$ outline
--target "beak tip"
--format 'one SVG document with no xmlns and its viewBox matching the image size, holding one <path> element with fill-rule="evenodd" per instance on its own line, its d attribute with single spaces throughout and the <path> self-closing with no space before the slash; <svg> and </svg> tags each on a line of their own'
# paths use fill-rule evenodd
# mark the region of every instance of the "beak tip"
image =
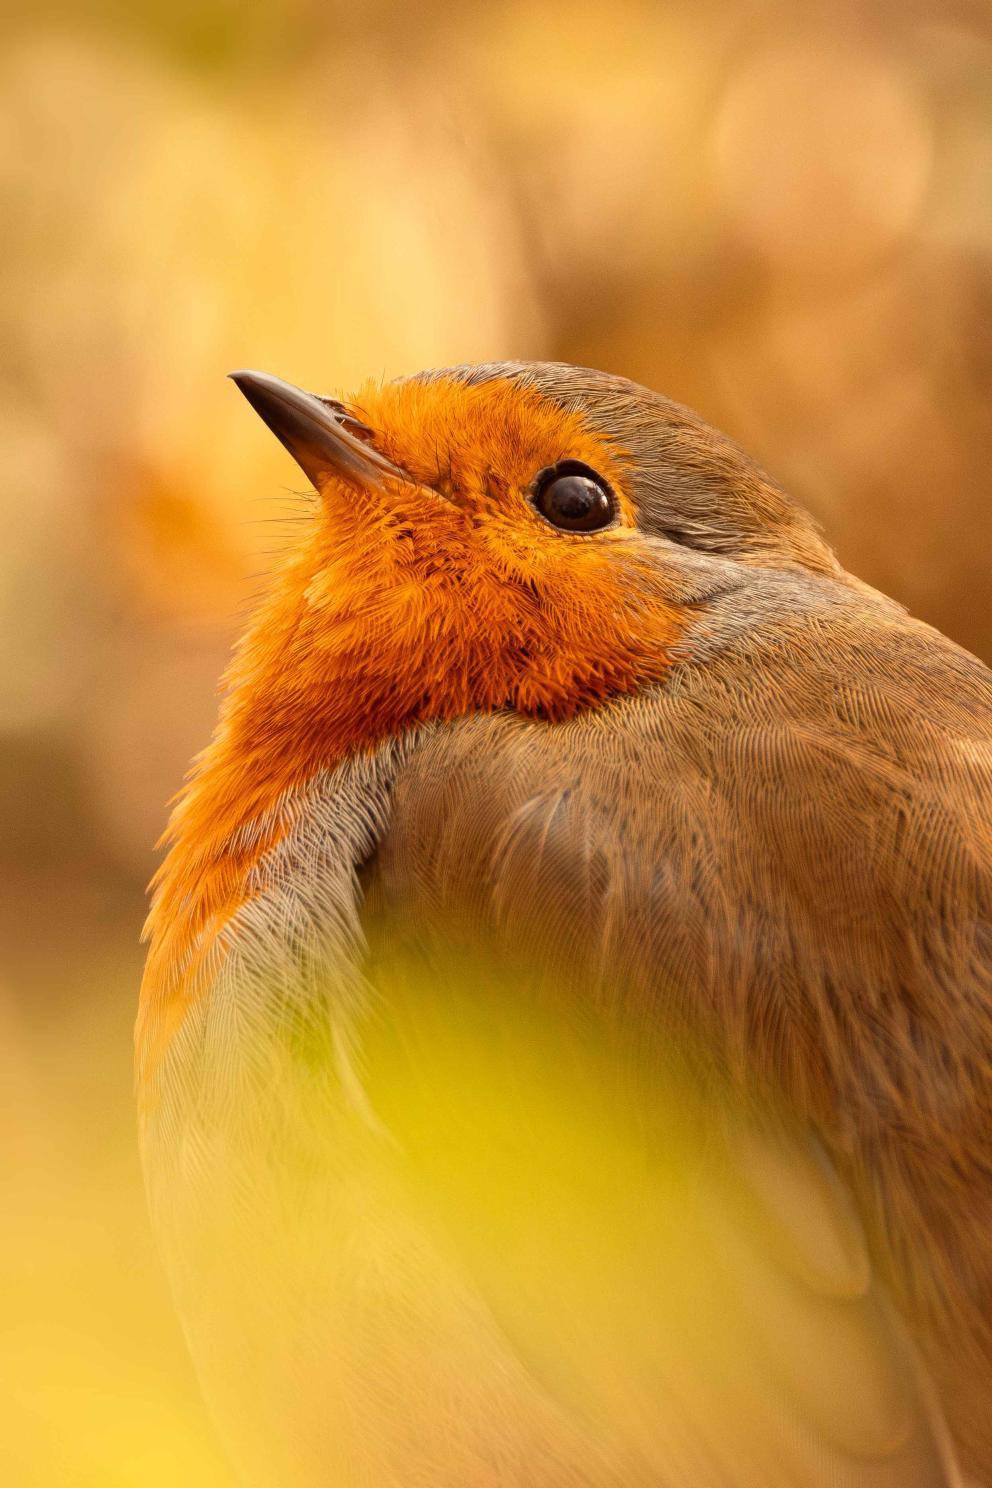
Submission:
<svg viewBox="0 0 992 1488">
<path fill-rule="evenodd" d="M 272 416 L 274 408 L 278 408 L 285 400 L 284 396 L 287 392 L 301 399 L 306 396 L 297 389 L 268 374 L 253 369 L 241 368 L 228 373 L 227 378 L 232 381 L 251 406 L 280 438 L 279 427 L 274 426 Z"/>
<path fill-rule="evenodd" d="M 260 380 L 261 374 L 250 369 L 242 368 L 230 372 L 226 374 L 227 378 L 236 384 L 240 391 L 244 391 L 244 387 Z"/>
</svg>

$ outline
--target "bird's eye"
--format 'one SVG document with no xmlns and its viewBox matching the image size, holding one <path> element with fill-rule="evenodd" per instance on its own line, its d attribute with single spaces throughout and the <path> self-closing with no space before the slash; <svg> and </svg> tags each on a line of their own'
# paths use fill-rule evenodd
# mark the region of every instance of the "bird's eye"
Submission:
<svg viewBox="0 0 992 1488">
<path fill-rule="evenodd" d="M 537 511 L 550 523 L 561 530 L 575 532 L 592 532 L 614 524 L 617 514 L 616 499 L 608 484 L 594 471 L 580 462 L 568 460 L 543 470 L 536 476 L 531 489 L 531 500 Z"/>
</svg>

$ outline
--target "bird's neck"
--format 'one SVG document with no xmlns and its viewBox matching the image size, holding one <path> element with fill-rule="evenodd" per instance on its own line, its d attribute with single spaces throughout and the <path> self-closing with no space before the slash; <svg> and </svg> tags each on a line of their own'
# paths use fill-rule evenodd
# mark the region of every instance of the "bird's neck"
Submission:
<svg viewBox="0 0 992 1488">
<path fill-rule="evenodd" d="M 256 617 L 238 649 L 226 679 L 225 697 L 214 737 L 199 759 L 171 817 L 164 839 L 170 848 L 156 875 L 146 933 L 150 946 L 142 988 L 137 1039 L 145 1045 L 144 1062 L 154 1064 L 192 1002 L 208 987 L 224 948 L 224 930 L 257 890 L 260 864 L 285 836 L 304 803 L 308 784 L 349 757 L 400 734 L 417 720 L 414 699 L 426 684 L 417 669 L 424 652 L 387 628 L 374 639 L 361 626 L 345 594 L 336 606 L 315 606 L 307 588 L 307 568 L 290 571 Z M 407 684 L 400 697 L 392 679 L 403 674 Z"/>
</svg>

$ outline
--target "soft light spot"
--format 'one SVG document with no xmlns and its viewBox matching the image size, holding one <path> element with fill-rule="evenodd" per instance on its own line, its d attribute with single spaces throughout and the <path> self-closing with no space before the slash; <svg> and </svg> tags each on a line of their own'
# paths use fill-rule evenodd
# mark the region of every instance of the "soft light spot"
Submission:
<svg viewBox="0 0 992 1488">
<path fill-rule="evenodd" d="M 800 40 L 763 47 L 735 74 L 713 125 L 712 152 L 718 193 L 736 231 L 774 269 L 801 275 L 840 277 L 864 270 L 905 234 L 918 217 L 930 177 L 932 143 L 930 123 L 911 76 L 892 59 L 833 43 Z"/>
</svg>

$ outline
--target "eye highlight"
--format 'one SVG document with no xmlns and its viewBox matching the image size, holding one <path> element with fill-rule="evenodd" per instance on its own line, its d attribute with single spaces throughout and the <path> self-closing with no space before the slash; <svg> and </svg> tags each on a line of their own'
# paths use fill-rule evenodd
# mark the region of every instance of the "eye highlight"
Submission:
<svg viewBox="0 0 992 1488">
<path fill-rule="evenodd" d="M 613 525 L 617 516 L 617 503 L 613 491 L 604 479 L 589 467 L 579 461 L 565 460 L 538 473 L 531 487 L 530 500 L 540 515 L 559 530 L 574 532 L 593 532 Z"/>
</svg>

